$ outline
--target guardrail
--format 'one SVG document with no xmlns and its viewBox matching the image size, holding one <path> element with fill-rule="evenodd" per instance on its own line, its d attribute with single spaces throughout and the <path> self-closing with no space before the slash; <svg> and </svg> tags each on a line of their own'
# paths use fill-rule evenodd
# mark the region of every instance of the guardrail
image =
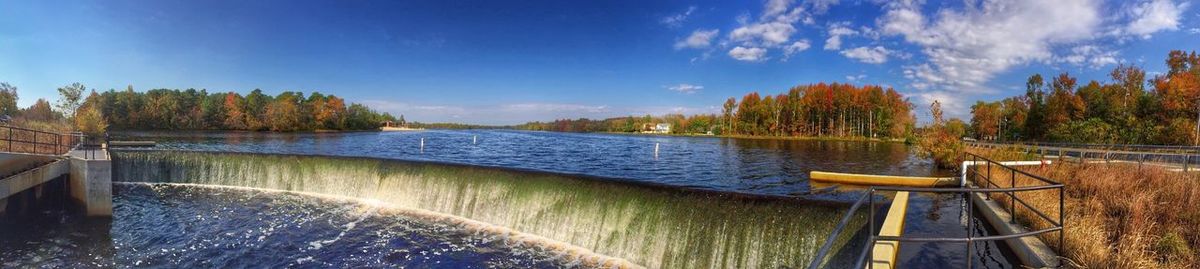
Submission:
<svg viewBox="0 0 1200 269">
<path fill-rule="evenodd" d="M 1183 171 L 1189 171 L 1200 162 L 1200 147 L 1184 146 L 1125 145 L 1089 144 L 1039 143 L 1017 144 L 971 141 L 963 141 L 968 146 L 983 148 L 997 148 L 1014 147 L 1019 148 L 1027 153 L 1034 153 L 1044 156 L 1055 156 L 1061 160 L 1075 159 L 1078 163 L 1090 162 L 1102 162 L 1106 163 L 1117 162 L 1137 163 L 1139 165 L 1152 164 L 1175 167 Z M 1085 146 L 1080 148 L 1066 147 L 1070 145 L 1076 145 Z"/>
<path fill-rule="evenodd" d="M 1061 254 L 1064 246 L 1064 185 L 1059 182 L 1025 172 L 972 153 L 965 153 L 967 158 L 974 160 L 977 164 L 981 161 L 986 163 L 972 166 L 969 170 L 972 180 L 978 183 L 983 175 L 984 186 L 979 188 L 930 188 L 873 186 L 856 201 L 838 224 L 819 250 L 808 268 L 813 269 L 820 268 L 839 234 L 843 231 L 859 208 L 866 202 L 869 208 L 868 221 L 868 236 L 863 250 L 855 260 L 853 268 L 864 268 L 863 262 L 872 255 L 875 244 L 879 241 L 951 243 L 967 243 L 967 268 L 971 268 L 974 254 L 972 248 L 975 242 L 1005 240 L 1038 235 L 1058 231 L 1058 250 Z M 877 235 L 875 216 L 875 196 L 878 191 L 902 191 L 928 193 L 953 193 L 966 194 L 968 219 L 974 218 L 974 202 L 971 196 L 981 192 L 989 200 L 992 193 L 1006 193 L 1012 202 L 1007 209 L 1012 217 L 1011 222 L 1016 223 L 1016 203 L 1020 202 L 1023 207 L 1033 212 L 1043 220 L 1050 223 L 1050 227 L 1038 230 L 1006 235 L 984 236 L 974 236 L 974 220 L 967 221 L 967 235 L 963 237 L 932 237 L 886 236 Z M 1041 191 L 1058 189 L 1059 203 L 1057 221 L 1041 210 L 1020 199 L 1016 194 L 1022 192 Z M 993 184 L 991 173 L 993 167 L 998 167 L 1009 172 L 1011 176 L 1009 188 Z M 1045 185 L 1027 186 L 1016 186 L 1016 178 L 1018 174 L 1035 179 Z M 987 173 L 979 173 L 980 166 L 987 166 Z M 866 264 L 867 268 L 873 268 L 874 262 Z"/>
<path fill-rule="evenodd" d="M 0 151 L 20 153 L 60 155 L 66 153 L 80 144 L 84 137 L 81 135 L 56 133 L 11 126 L 0 126 Z"/>
</svg>

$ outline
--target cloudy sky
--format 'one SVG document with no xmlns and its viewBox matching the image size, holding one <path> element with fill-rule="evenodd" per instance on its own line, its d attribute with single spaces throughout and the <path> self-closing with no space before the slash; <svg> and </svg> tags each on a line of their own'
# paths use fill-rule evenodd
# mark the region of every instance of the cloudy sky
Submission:
<svg viewBox="0 0 1200 269">
<path fill-rule="evenodd" d="M 1164 70 L 1163 59 L 1170 49 L 1197 50 L 1200 45 L 1200 10 L 1192 2 L 1172 0 L 1116 1 L 1061 0 L 961 1 L 956 2 L 799 0 L 741 1 L 322 1 L 64 1 L 0 1 L 0 80 L 18 87 L 23 107 L 40 98 L 55 99 L 55 88 L 77 81 L 97 90 L 118 89 L 188 88 L 245 92 L 257 88 L 273 94 L 286 90 L 331 93 L 418 121 L 506 124 L 571 117 L 599 118 L 635 114 L 692 113 L 716 112 L 724 99 L 752 91 L 779 93 L 794 85 L 821 82 L 848 82 L 891 86 L 909 97 L 923 115 L 930 100 L 941 100 L 952 116 L 965 116 L 968 106 L 976 100 L 992 100 L 1023 93 L 1024 79 L 1033 73 L 1054 74 L 1065 72 L 1085 79 L 1105 80 L 1107 71 L 1119 64 L 1142 66 L 1152 74 Z"/>
</svg>

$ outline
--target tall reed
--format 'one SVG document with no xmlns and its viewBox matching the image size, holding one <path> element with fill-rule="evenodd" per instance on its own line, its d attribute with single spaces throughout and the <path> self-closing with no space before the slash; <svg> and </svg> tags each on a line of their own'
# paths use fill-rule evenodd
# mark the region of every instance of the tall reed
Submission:
<svg viewBox="0 0 1200 269">
<path fill-rule="evenodd" d="M 1169 171 L 1160 166 L 1131 163 L 1074 163 L 1067 161 L 1050 165 L 1017 167 L 1023 171 L 1065 183 L 1065 250 L 1059 254 L 1067 257 L 1069 266 L 1093 268 L 1196 268 L 1200 264 L 1200 177 L 1195 174 Z M 1052 217 L 1058 217 L 1058 190 L 1045 190 L 1015 194 L 1018 198 Z M 993 184 L 1009 187 L 1014 178 L 1017 186 L 1044 185 L 1040 181 L 1018 173 L 1014 176 L 1000 167 L 992 167 Z M 1017 203 L 1016 214 L 1020 221 L 1036 229 L 1049 228 L 1050 224 Z M 1010 150 L 988 150 L 972 148 L 967 150 L 998 161 L 1027 158 Z M 1058 250 L 1058 233 L 1049 233 L 1041 236 L 1041 240 Z M 1007 194 L 996 193 L 991 196 L 1006 205 L 1010 204 Z"/>
</svg>

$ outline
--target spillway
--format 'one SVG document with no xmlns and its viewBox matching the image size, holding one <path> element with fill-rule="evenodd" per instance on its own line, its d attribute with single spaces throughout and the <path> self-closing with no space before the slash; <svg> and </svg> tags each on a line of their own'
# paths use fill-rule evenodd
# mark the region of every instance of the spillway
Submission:
<svg viewBox="0 0 1200 269">
<path fill-rule="evenodd" d="M 174 151 L 122 151 L 113 153 L 114 181 L 179 183 L 244 187 L 313 193 L 370 200 L 398 207 L 444 214 L 547 239 L 555 244 L 570 244 L 567 249 L 578 248 L 652 268 L 761 268 L 800 267 L 807 264 L 848 205 L 782 197 L 772 197 L 686 189 L 632 182 L 627 180 L 454 164 L 351 157 Z M 846 233 L 846 238 L 839 239 L 835 251 L 846 243 L 854 233 Z M 853 225 L 862 226 L 866 218 L 859 218 Z"/>
</svg>

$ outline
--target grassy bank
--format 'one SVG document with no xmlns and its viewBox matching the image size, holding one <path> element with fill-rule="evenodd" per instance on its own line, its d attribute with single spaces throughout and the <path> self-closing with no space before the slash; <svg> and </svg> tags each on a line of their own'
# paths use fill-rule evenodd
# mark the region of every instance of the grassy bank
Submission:
<svg viewBox="0 0 1200 269">
<path fill-rule="evenodd" d="M 1139 166 L 1135 164 L 1091 164 L 1057 163 L 1053 165 L 1020 167 L 1024 171 L 1063 182 L 1066 187 L 1065 211 L 1066 215 L 1065 250 L 1060 254 L 1068 258 L 1071 266 L 1093 268 L 1196 268 L 1200 263 L 1200 209 L 1200 175 L 1189 173 L 1171 172 L 1155 166 Z M 1017 193 L 1020 199 L 1045 212 L 1052 217 L 1058 217 L 1058 190 Z M 970 147 L 969 151 L 1001 161 L 1029 158 L 1010 150 L 984 150 Z M 1051 227 L 1032 212 L 1018 207 L 1017 216 L 1037 229 Z M 1008 187 L 1009 174 L 998 167 L 991 171 L 993 178 L 1004 179 L 1000 186 Z M 1043 185 L 1034 179 L 1017 175 L 1016 186 Z M 1049 233 L 1042 236 L 1043 241 L 1057 249 L 1058 245 L 1058 233 Z M 1007 196 L 994 193 L 993 198 L 1008 204 Z"/>
</svg>

